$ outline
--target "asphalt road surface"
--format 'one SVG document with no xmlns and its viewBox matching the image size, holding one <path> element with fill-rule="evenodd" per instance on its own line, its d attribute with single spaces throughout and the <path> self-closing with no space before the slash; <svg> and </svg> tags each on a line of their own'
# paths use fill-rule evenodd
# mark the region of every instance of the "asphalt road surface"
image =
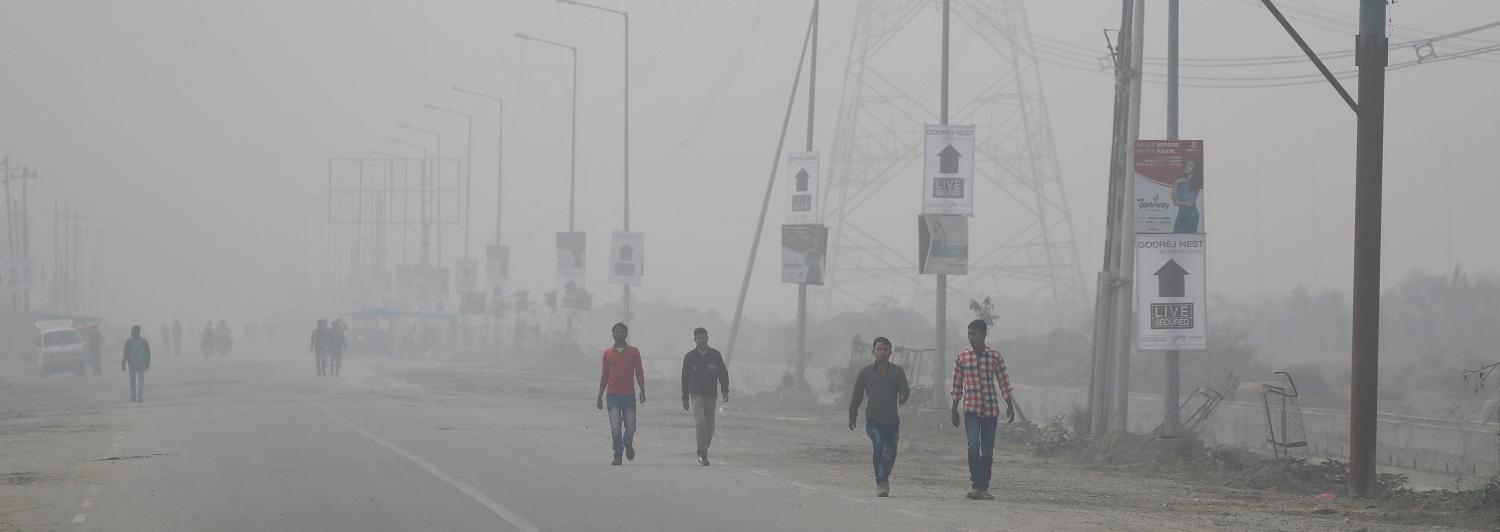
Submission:
<svg viewBox="0 0 1500 532">
<path fill-rule="evenodd" d="M 692 448 L 671 448 L 663 438 L 643 435 L 637 443 L 639 459 L 616 468 L 608 464 L 608 425 L 585 397 L 576 404 L 551 405 L 522 398 L 462 398 L 385 379 L 369 368 L 350 367 L 338 378 L 316 378 L 310 360 L 238 353 L 214 360 L 157 358 L 148 376 L 144 404 L 129 403 L 125 374 L 111 370 L 101 377 L 52 376 L 46 380 L 13 379 L 0 393 L 32 417 L 71 413 L 91 419 L 76 429 L 52 433 L 42 426 L 30 452 L 51 455 L 34 470 L 55 462 L 64 477 L 13 497 L 0 526 L 73 530 L 744 530 L 922 530 L 928 516 L 898 505 L 874 504 L 873 492 L 832 489 L 778 476 L 728 459 L 706 468 L 691 462 Z M 24 458 L 8 454 L 0 464 L 27 469 Z M 692 446 L 691 436 L 676 439 L 680 445 Z M 671 402 L 676 395 L 667 389 L 660 397 Z M 587 414 L 584 426 L 573 420 Z"/>
</svg>

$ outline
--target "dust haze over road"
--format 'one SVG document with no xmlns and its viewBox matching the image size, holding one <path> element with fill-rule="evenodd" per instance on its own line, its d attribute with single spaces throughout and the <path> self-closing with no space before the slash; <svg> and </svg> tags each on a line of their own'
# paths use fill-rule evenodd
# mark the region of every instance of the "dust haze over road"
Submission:
<svg viewBox="0 0 1500 532">
<path fill-rule="evenodd" d="M 941 1 L 692 0 L 345 0 L 0 2 L 0 168 L 7 224 L 0 253 L 0 530 L 588 530 L 1389 529 L 1486 524 L 1500 502 L 1500 401 L 1491 375 L 1500 367 L 1500 239 L 1493 238 L 1500 130 L 1500 4 L 1482 0 L 1388 2 L 1381 283 L 1378 471 L 1398 495 L 1367 504 L 1338 486 L 1348 471 L 1353 302 L 1356 118 L 1259 0 L 1182 3 L 1181 138 L 1203 140 L 1194 195 L 1135 199 L 1202 217 L 1203 272 L 1178 271 L 1177 285 L 1201 286 L 1205 347 L 1181 355 L 1181 399 L 1224 401 L 1171 452 L 1155 452 L 1170 382 L 1161 353 L 1137 350 L 1124 376 L 1122 430 L 1089 436 L 1100 263 L 1107 262 L 1115 52 L 1120 49 L 1120 1 L 952 0 L 951 71 L 943 82 Z M 968 500 L 967 433 L 948 424 L 947 379 L 973 318 L 989 321 L 989 343 L 1005 356 L 1021 419 L 998 429 L 992 501 Z M 843 409 L 880 336 L 910 381 L 889 498 L 878 497 L 865 418 L 850 432 Z M 628 322 L 651 399 L 638 405 L 637 458 L 611 466 L 611 416 L 593 403 L 613 323 Z M 1352 91 L 1359 1 L 1275 0 L 1302 37 Z M 694 440 L 705 398 L 678 394 L 697 326 L 721 354 L 730 401 L 717 403 L 712 468 L 698 465 Z M 1146 6 L 1137 139 L 1166 139 L 1166 0 Z M 940 175 L 968 173 L 963 229 L 927 229 L 926 155 Z M 1296 377 L 1300 461 L 1279 462 L 1267 389 Z M 974 152 L 926 150 L 923 131 L 938 123 L 974 128 Z M 946 317 L 939 320 L 936 275 L 919 272 L 946 249 L 968 271 L 943 278 Z M 144 400 L 136 404 L 116 364 L 145 369 Z M 341 340 L 308 338 L 320 319 L 343 326 Z M 132 355 L 131 326 L 151 344 L 149 363 Z M 343 366 L 319 377 L 314 351 Z M 100 363 L 85 354 L 97 330 Z M 799 323 L 799 278 L 808 314 Z"/>
</svg>

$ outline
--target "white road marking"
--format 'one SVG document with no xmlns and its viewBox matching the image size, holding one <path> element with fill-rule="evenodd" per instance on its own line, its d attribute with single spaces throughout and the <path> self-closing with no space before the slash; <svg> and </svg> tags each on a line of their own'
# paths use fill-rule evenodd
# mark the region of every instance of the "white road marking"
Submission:
<svg viewBox="0 0 1500 532">
<path fill-rule="evenodd" d="M 816 491 L 818 488 L 796 481 L 789 481 L 789 484 L 801 488 L 809 490 Z"/>
<path fill-rule="evenodd" d="M 88 514 L 82 513 L 74 516 L 73 523 L 84 523 L 87 519 Z"/>
<path fill-rule="evenodd" d="M 868 501 L 861 499 L 842 494 L 836 494 L 840 497 L 846 500 L 857 503 L 863 504 L 867 504 Z"/>
<path fill-rule="evenodd" d="M 353 431 L 362 435 L 383 447 L 411 461 L 430 474 L 459 490 L 485 506 L 498 516 L 523 532 L 540 532 L 540 529 L 528 522 L 518 514 L 500 503 L 492 499 L 472 486 L 453 477 L 429 462 L 359 427 L 321 404 L 314 403 L 315 406 L 334 419 Z"/>
<path fill-rule="evenodd" d="M 91 499 L 86 499 L 81 503 L 81 507 L 86 508 L 90 507 L 95 503 L 95 499 L 89 498 Z"/>
<path fill-rule="evenodd" d="M 900 513 L 919 519 L 924 519 L 927 517 L 925 515 L 920 513 L 908 510 L 900 509 L 893 509 L 893 511 Z"/>
</svg>

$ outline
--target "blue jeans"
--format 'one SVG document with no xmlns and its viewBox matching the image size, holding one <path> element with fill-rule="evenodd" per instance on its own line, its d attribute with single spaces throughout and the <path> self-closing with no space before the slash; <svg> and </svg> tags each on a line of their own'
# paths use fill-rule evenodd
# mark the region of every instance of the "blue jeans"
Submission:
<svg viewBox="0 0 1500 532">
<path fill-rule="evenodd" d="M 606 395 L 606 405 L 610 421 L 613 453 L 616 460 L 621 458 L 624 448 L 633 447 L 633 439 L 636 429 L 636 398 L 632 395 L 612 395 Z"/>
<path fill-rule="evenodd" d="M 872 462 L 877 483 L 887 481 L 895 462 L 899 437 L 899 423 L 881 423 L 866 419 L 867 434 L 873 446 Z"/>
<path fill-rule="evenodd" d="M 129 369 L 131 396 L 131 400 L 135 402 L 139 402 L 143 401 L 144 385 L 144 376 L 147 369 L 131 366 Z"/>
<path fill-rule="evenodd" d="M 982 417 L 972 412 L 965 412 L 964 417 L 968 448 L 968 463 L 970 471 L 970 476 L 974 489 L 982 491 L 988 490 L 991 478 L 993 458 L 993 447 L 998 417 Z"/>
</svg>

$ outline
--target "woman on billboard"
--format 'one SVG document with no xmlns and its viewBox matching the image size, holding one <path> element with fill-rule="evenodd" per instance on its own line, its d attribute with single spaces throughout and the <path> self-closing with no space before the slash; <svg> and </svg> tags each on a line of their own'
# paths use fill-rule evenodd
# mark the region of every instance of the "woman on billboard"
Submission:
<svg viewBox="0 0 1500 532">
<path fill-rule="evenodd" d="M 1203 181 L 1201 163 L 1193 159 L 1189 159 L 1183 162 L 1183 175 L 1177 178 L 1173 185 L 1172 198 L 1173 205 L 1177 207 L 1176 216 L 1174 222 L 1173 233 L 1198 233 L 1200 225 L 1200 212 L 1197 206 L 1202 191 Z"/>
</svg>

